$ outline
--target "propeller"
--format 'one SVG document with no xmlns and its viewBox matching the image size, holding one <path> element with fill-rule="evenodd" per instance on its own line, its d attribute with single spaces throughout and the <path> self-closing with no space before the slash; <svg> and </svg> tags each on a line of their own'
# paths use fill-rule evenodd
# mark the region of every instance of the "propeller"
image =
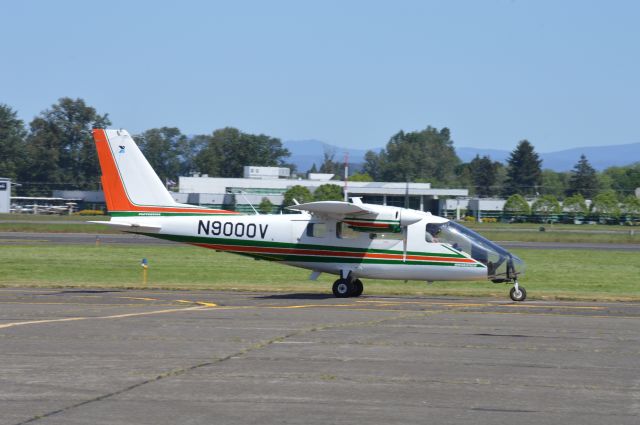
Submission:
<svg viewBox="0 0 640 425">
<path fill-rule="evenodd" d="M 407 209 L 401 209 L 399 216 L 400 225 L 402 229 L 403 239 L 403 262 L 406 262 L 407 255 L 408 237 L 408 226 L 417 222 L 423 219 L 426 215 L 425 213 L 420 211 Z"/>
</svg>

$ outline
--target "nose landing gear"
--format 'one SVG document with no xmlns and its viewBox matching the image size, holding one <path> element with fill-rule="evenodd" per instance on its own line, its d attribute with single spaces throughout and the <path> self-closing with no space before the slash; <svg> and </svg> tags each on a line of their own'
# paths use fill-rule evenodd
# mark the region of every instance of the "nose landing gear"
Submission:
<svg viewBox="0 0 640 425">
<path fill-rule="evenodd" d="M 516 302 L 521 302 L 525 300 L 527 295 L 526 291 L 524 287 L 519 286 L 517 279 L 514 280 L 514 285 L 511 289 L 509 294 L 511 299 Z"/>
</svg>

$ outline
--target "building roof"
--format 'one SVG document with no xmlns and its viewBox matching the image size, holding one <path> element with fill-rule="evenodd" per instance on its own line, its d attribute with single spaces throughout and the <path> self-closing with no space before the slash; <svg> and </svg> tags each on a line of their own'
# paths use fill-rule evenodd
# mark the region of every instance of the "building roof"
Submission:
<svg viewBox="0 0 640 425">
<path fill-rule="evenodd" d="M 345 182 L 336 180 L 324 181 L 301 179 L 259 179 L 203 177 L 179 177 L 179 192 L 184 193 L 224 193 L 240 189 L 268 189 L 284 191 L 293 186 L 298 185 L 305 186 L 312 190 L 324 184 L 335 184 L 343 187 Z M 407 183 L 401 182 L 355 182 L 348 181 L 347 186 L 348 193 L 368 195 L 405 195 L 407 191 Z M 408 189 L 409 195 L 454 196 L 468 196 L 468 189 L 432 189 L 430 183 L 408 183 Z"/>
</svg>

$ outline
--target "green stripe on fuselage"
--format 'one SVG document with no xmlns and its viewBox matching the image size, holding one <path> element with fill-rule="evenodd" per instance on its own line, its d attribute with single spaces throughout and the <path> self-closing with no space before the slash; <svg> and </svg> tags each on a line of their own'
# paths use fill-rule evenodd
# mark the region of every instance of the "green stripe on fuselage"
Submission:
<svg viewBox="0 0 640 425">
<path fill-rule="evenodd" d="M 148 236 L 178 242 L 193 244 L 211 244 L 250 247 L 269 248 L 304 249 L 322 251 L 340 251 L 365 254 L 370 253 L 390 254 L 401 255 L 402 251 L 349 247 L 332 246 L 309 244 L 301 244 L 256 240 L 220 238 L 204 236 L 190 236 L 159 234 L 143 233 Z M 408 251 L 406 255 L 436 256 L 439 257 L 467 259 L 467 257 L 453 251 L 450 253 L 437 253 L 413 251 Z M 258 255 L 272 255 L 281 256 L 287 254 L 279 254 L 261 253 Z M 361 258 L 351 258 L 357 262 L 362 262 Z M 385 261 L 397 262 L 399 260 L 380 260 Z M 417 264 L 425 264 L 425 262 L 418 261 Z"/>
</svg>

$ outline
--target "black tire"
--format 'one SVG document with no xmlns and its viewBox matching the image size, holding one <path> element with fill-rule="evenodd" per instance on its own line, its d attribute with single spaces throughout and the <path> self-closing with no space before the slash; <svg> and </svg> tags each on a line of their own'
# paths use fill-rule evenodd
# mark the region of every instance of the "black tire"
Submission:
<svg viewBox="0 0 640 425">
<path fill-rule="evenodd" d="M 345 279 L 339 279 L 334 282 L 332 290 L 335 297 L 339 298 L 343 298 L 350 297 L 353 292 L 354 288 L 354 284 Z"/>
<path fill-rule="evenodd" d="M 353 291 L 351 295 L 353 297 L 358 297 L 362 295 L 364 288 L 362 281 L 359 279 L 355 279 L 353 282 Z"/>
<path fill-rule="evenodd" d="M 509 294 L 511 299 L 516 302 L 521 302 L 525 300 L 527 295 L 525 288 L 521 286 L 519 286 L 519 290 L 520 292 L 519 296 L 517 296 L 515 287 L 512 287 Z"/>
</svg>

